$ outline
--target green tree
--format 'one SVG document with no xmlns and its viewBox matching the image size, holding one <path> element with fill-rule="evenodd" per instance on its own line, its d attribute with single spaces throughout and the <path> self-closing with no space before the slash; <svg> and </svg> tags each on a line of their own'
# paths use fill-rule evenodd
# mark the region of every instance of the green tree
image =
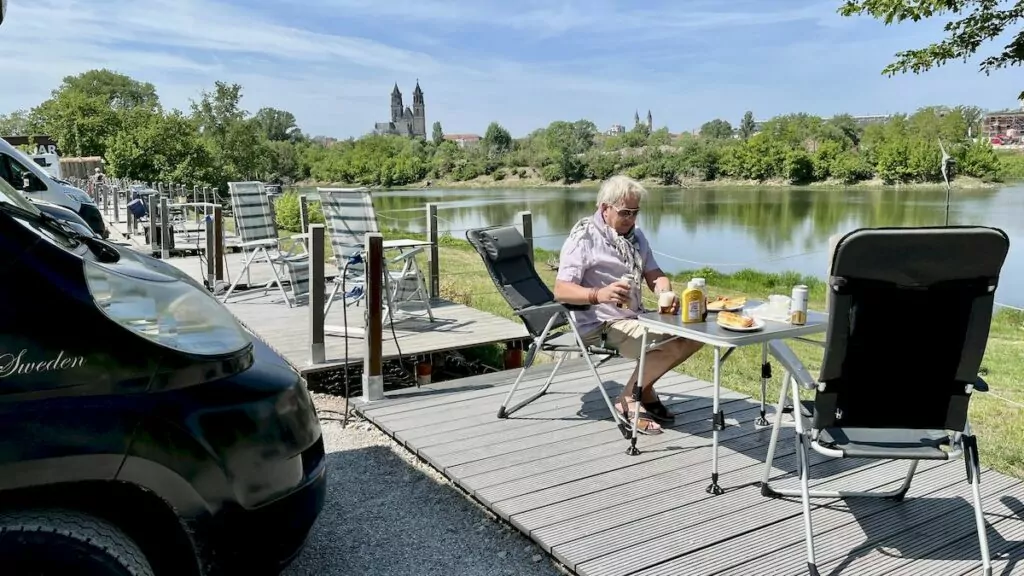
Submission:
<svg viewBox="0 0 1024 576">
<path fill-rule="evenodd" d="M 36 130 L 33 125 L 34 121 L 28 110 L 16 110 L 8 114 L 0 114 L 0 137 L 5 136 L 17 136 L 32 135 Z"/>
<path fill-rule="evenodd" d="M 302 133 L 297 124 L 295 116 L 291 112 L 265 107 L 256 112 L 253 119 L 259 127 L 261 134 L 269 141 L 296 141 L 302 137 Z"/>
<path fill-rule="evenodd" d="M 715 139 L 720 139 L 731 138 L 733 134 L 733 130 L 731 125 L 728 121 L 721 119 L 714 119 L 703 124 L 700 129 L 700 135 L 704 137 Z"/>
<path fill-rule="evenodd" d="M 983 43 L 997 38 L 1009 29 L 1010 40 L 998 54 L 981 59 L 979 70 L 987 74 L 993 70 L 1020 64 L 1024 59 L 1024 30 L 1019 29 L 1018 23 L 1024 16 L 1024 0 L 1014 0 L 1004 7 L 1002 2 L 990 0 L 845 0 L 839 11 L 844 16 L 867 14 L 890 25 L 908 20 L 915 21 L 948 14 L 957 15 L 942 27 L 948 35 L 942 40 L 924 47 L 897 52 L 895 61 L 883 68 L 883 73 L 890 76 L 907 72 L 920 73 L 942 65 L 951 60 L 966 60 L 977 52 Z M 1024 98 L 1023 90 L 1018 98 Z"/>
<path fill-rule="evenodd" d="M 508 131 L 497 122 L 491 122 L 488 127 L 483 138 L 483 143 L 489 155 L 501 155 L 510 151 L 512 147 L 512 138 Z"/>
<path fill-rule="evenodd" d="M 194 124 L 178 110 L 165 114 L 159 111 L 140 108 L 125 113 L 121 129 L 106 142 L 106 159 L 109 173 L 113 176 L 151 182 L 173 182 L 188 185 L 201 185 L 209 182 L 211 177 L 211 158 L 208 150 L 201 142 Z"/>
<path fill-rule="evenodd" d="M 752 111 L 747 110 L 744 114 L 739 127 L 739 136 L 744 141 L 750 138 L 755 133 L 756 125 Z"/>
<path fill-rule="evenodd" d="M 434 121 L 432 128 L 432 140 L 435 145 L 440 145 L 444 140 L 444 134 L 441 123 L 438 121 Z"/>
<path fill-rule="evenodd" d="M 134 109 L 159 110 L 160 106 L 154 86 L 150 83 L 139 82 L 125 75 L 104 69 L 99 69 L 64 78 L 61 85 L 51 93 L 51 97 L 32 110 L 32 115 L 38 119 L 39 127 L 55 139 L 64 151 L 79 156 L 102 156 L 105 151 L 105 142 L 120 129 L 122 115 Z"/>
</svg>

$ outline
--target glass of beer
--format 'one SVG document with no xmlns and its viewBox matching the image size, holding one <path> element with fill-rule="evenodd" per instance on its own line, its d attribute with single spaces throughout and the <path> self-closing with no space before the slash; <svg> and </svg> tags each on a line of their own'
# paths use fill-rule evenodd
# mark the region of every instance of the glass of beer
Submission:
<svg viewBox="0 0 1024 576">
<path fill-rule="evenodd" d="M 674 292 L 670 291 L 663 291 L 658 296 L 659 314 L 675 314 L 675 308 L 676 296 Z"/>
</svg>

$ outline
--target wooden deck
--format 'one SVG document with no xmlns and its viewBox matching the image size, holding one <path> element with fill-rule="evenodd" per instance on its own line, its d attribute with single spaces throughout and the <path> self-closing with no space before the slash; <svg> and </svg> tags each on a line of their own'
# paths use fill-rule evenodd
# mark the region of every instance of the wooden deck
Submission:
<svg viewBox="0 0 1024 576">
<path fill-rule="evenodd" d="M 431 304 L 434 318 L 432 322 L 427 319 L 423 306 L 415 302 L 401 305 L 410 313 L 384 325 L 382 343 L 382 358 L 386 360 L 401 357 L 407 357 L 467 348 L 528 338 L 528 333 L 522 324 L 466 306 L 441 299 L 432 299 Z M 356 336 L 348 337 L 348 355 L 345 350 L 346 337 L 328 333 L 326 337 L 326 362 L 310 364 L 309 337 L 309 308 L 305 305 L 288 307 L 276 287 L 264 295 L 264 289 L 258 289 L 233 292 L 226 307 L 239 319 L 304 374 L 336 369 L 346 364 L 361 363 L 364 357 L 364 338 Z M 326 318 L 325 325 L 343 327 L 346 320 L 349 326 L 363 327 L 365 306 L 350 306 L 345 319 L 341 299 L 337 297 Z M 166 261 L 202 283 L 206 260 L 194 257 L 172 258 Z M 261 286 L 272 278 L 269 265 L 253 264 L 250 269 L 253 286 Z M 226 257 L 227 271 L 232 279 L 242 269 L 243 255 L 228 253 Z M 327 278 L 333 278 L 334 266 L 327 265 Z M 333 286 L 332 282 L 327 282 L 328 296 Z"/>
<path fill-rule="evenodd" d="M 565 363 L 550 392 L 505 420 L 497 420 L 495 413 L 517 372 L 508 371 L 391 392 L 384 401 L 357 405 L 357 411 L 451 479 L 476 500 L 523 532 L 576 574 L 588 576 L 642 576 L 807 574 L 800 499 L 767 499 L 758 491 L 771 430 L 752 427 L 758 404 L 739 393 L 723 390 L 722 399 L 728 426 L 720 435 L 720 482 L 726 493 L 715 497 L 705 493 L 710 477 L 711 384 L 678 374 L 665 377 L 657 388 L 678 421 L 662 435 L 640 437 L 641 456 L 626 456 L 626 446 L 582 360 Z M 906 499 L 900 503 L 876 499 L 846 500 L 811 499 L 820 574 L 880 575 L 885 574 L 959 575 L 981 573 L 980 555 L 963 461 L 922 463 Z M 995 574 L 1024 574 L 1024 485 L 1018 480 L 986 470 L 981 483 Z M 812 452 L 812 485 L 843 489 L 896 488 L 906 472 L 906 463 L 826 459 Z M 783 486 L 794 486 L 795 455 L 791 428 L 782 431 L 773 471 Z M 601 368 L 613 399 L 632 371 L 632 362 L 620 361 Z M 541 385 L 551 365 L 532 367 L 517 396 L 521 398 Z"/>
</svg>

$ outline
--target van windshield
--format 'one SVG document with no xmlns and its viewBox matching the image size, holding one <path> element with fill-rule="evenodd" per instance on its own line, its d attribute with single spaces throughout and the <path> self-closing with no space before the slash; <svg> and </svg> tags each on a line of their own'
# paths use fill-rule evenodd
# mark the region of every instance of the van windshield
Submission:
<svg viewBox="0 0 1024 576">
<path fill-rule="evenodd" d="M 41 212 L 19 192 L 4 180 L 0 177 L 0 202 L 11 204 L 30 212 L 37 215 Z"/>
</svg>

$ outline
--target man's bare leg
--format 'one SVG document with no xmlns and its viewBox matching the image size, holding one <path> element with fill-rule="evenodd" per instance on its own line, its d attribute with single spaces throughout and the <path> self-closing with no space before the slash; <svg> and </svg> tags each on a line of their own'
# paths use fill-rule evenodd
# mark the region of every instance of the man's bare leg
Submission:
<svg viewBox="0 0 1024 576">
<path fill-rule="evenodd" d="M 701 348 L 702 344 L 693 340 L 677 339 L 648 352 L 645 358 L 644 373 L 644 382 L 641 389 L 641 398 L 643 402 L 652 402 L 658 399 L 653 386 L 655 382 L 671 370 L 684 362 Z M 638 377 L 639 363 L 631 375 L 620 397 L 622 399 L 631 398 Z"/>
</svg>

